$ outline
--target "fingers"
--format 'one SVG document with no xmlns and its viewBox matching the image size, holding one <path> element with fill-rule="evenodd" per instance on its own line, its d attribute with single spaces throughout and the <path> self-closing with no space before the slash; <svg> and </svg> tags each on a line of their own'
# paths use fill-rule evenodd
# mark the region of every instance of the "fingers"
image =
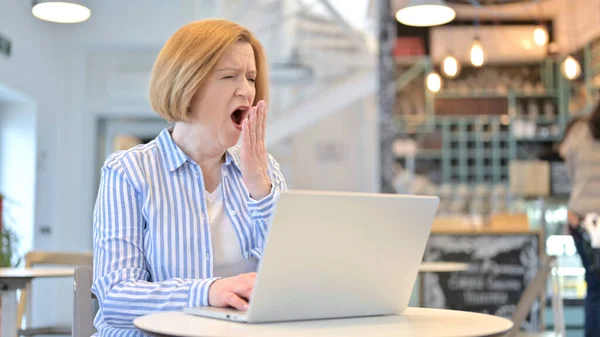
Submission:
<svg viewBox="0 0 600 337">
<path fill-rule="evenodd" d="M 257 141 L 258 141 L 257 145 L 259 145 L 264 142 L 264 135 L 265 135 L 264 131 L 265 131 L 264 127 L 266 115 L 266 104 L 264 100 L 261 100 L 257 105 Z"/>
<path fill-rule="evenodd" d="M 236 282 L 236 286 L 233 290 L 235 293 L 247 299 L 251 298 L 253 290 L 256 277 L 256 273 L 249 273 L 243 274 L 238 275 Z"/>
<path fill-rule="evenodd" d="M 252 150 L 256 149 L 257 139 L 257 134 L 256 136 L 257 128 L 257 108 L 256 106 L 251 109 L 249 122 L 250 126 L 249 131 L 250 129 L 250 142 Z"/>
<path fill-rule="evenodd" d="M 231 292 L 227 301 L 227 304 L 239 310 L 247 310 L 248 306 L 248 303 L 246 299 L 250 300 L 252 295 L 256 273 L 249 273 L 247 274 L 242 274 L 237 277 L 233 286 Z"/>
<path fill-rule="evenodd" d="M 239 297 L 249 302 L 251 300 L 253 291 L 253 287 L 249 287 L 249 288 L 243 291 L 241 291 L 238 293 L 236 293 Z"/>
<path fill-rule="evenodd" d="M 260 138 L 263 144 L 264 145 L 266 134 L 267 116 L 267 108 L 266 103 L 267 102 L 263 101 L 263 107 L 264 107 L 263 111 L 263 115 L 262 132 L 263 136 Z"/>
<path fill-rule="evenodd" d="M 244 148 L 248 150 L 251 149 L 251 140 L 249 127 L 249 119 L 245 117 L 242 123 L 242 148 Z"/>
<path fill-rule="evenodd" d="M 244 311 L 248 309 L 248 303 L 244 300 L 234 293 L 229 293 L 228 297 L 225 301 L 227 305 L 237 309 L 240 310 Z"/>
<path fill-rule="evenodd" d="M 248 273 L 246 274 L 241 274 L 234 277 L 221 279 L 214 282 L 209 289 L 209 303 L 214 306 L 221 307 L 225 307 L 229 306 L 241 310 L 247 310 L 249 301 L 252 295 L 256 274 L 257 273 Z"/>
</svg>

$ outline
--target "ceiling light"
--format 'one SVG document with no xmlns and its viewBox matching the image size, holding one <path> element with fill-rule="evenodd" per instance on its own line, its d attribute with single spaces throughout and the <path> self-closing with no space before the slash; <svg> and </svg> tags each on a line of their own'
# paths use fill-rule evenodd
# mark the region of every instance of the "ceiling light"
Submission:
<svg viewBox="0 0 600 337">
<path fill-rule="evenodd" d="M 473 66 L 477 67 L 481 67 L 485 61 L 485 57 L 484 53 L 479 37 L 476 37 L 473 42 L 470 53 L 471 62 Z"/>
<path fill-rule="evenodd" d="M 427 87 L 432 92 L 436 93 L 441 89 L 442 83 L 442 78 L 437 72 L 433 71 L 428 74 L 426 79 Z"/>
<path fill-rule="evenodd" d="M 577 79 L 581 73 L 581 67 L 579 63 L 573 56 L 569 55 L 563 62 L 561 66 L 561 70 L 563 74 L 567 79 L 572 80 Z"/>
<path fill-rule="evenodd" d="M 539 26 L 535 28 L 534 33 L 534 42 L 539 46 L 544 46 L 548 41 L 548 34 L 546 30 L 543 26 Z"/>
<path fill-rule="evenodd" d="M 90 9 L 81 3 L 81 1 L 53 1 L 33 0 L 32 13 L 36 18 L 47 21 L 59 23 L 77 23 L 85 21 L 90 17 L 91 13 Z"/>
<path fill-rule="evenodd" d="M 417 26 L 421 27 L 443 25 L 453 20 L 456 15 L 455 11 L 451 7 L 447 6 L 443 0 L 410 0 L 408 4 L 396 12 L 396 19 L 401 23 L 408 26 Z"/>
<path fill-rule="evenodd" d="M 443 58 L 441 66 L 442 72 L 445 76 L 449 78 L 453 78 L 457 76 L 460 72 L 460 62 L 451 54 Z"/>
</svg>

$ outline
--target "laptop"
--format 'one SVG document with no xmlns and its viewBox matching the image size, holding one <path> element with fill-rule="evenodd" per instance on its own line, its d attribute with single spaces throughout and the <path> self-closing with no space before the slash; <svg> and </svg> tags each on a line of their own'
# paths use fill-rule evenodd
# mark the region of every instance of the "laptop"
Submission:
<svg viewBox="0 0 600 337">
<path fill-rule="evenodd" d="M 281 193 L 276 205 L 273 221 L 268 234 L 248 310 L 240 311 L 233 309 L 206 307 L 183 308 L 185 313 L 201 316 L 248 323 L 258 323 L 400 314 L 406 309 L 413 289 L 439 201 L 438 197 L 409 196 L 405 195 L 290 190 Z"/>
</svg>

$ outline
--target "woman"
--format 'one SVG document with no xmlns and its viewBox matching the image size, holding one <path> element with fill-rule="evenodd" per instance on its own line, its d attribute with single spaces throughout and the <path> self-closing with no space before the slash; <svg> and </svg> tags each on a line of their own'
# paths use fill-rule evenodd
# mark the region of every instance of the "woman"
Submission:
<svg viewBox="0 0 600 337">
<path fill-rule="evenodd" d="M 591 248 L 589 242 L 586 238 L 587 234 L 580 225 L 587 214 L 600 212 L 600 104 L 590 116 L 575 123 L 565 135 L 566 139 L 562 143 L 559 149 L 560 155 L 565 157 L 572 183 L 572 188 L 569 203 L 568 222 L 569 231 L 574 239 L 576 247 L 586 270 L 585 278 L 587 285 L 587 293 L 585 301 L 585 337 L 600 336 L 600 276 L 593 250 Z"/>
<path fill-rule="evenodd" d="M 204 20 L 191 23 L 178 30 L 167 42 L 156 59 L 150 81 L 150 100 L 154 110 L 173 125 L 147 144 L 110 155 L 104 165 L 94 213 L 94 280 L 92 291 L 99 298 L 100 310 L 94 322 L 100 336 L 142 336 L 133 328 L 132 321 L 139 316 L 165 310 L 178 310 L 187 306 L 233 307 L 242 310 L 246 309 L 251 296 L 258 261 L 261 257 L 276 198 L 287 187 L 278 165 L 265 151 L 266 101 L 268 93 L 267 64 L 262 46 L 248 30 L 234 23 L 223 20 Z M 241 147 L 235 146 L 241 136 Z"/>
</svg>

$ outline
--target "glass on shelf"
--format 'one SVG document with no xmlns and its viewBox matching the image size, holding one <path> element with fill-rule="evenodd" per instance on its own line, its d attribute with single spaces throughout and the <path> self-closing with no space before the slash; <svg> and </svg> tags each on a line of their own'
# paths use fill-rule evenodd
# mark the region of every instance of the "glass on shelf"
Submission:
<svg viewBox="0 0 600 337">
<path fill-rule="evenodd" d="M 555 111 L 555 107 L 552 101 L 547 99 L 544 103 L 543 110 L 543 115 L 546 120 L 550 122 L 554 121 L 556 115 Z"/>
<path fill-rule="evenodd" d="M 528 119 L 533 120 L 537 120 L 539 116 L 539 107 L 536 101 L 532 99 L 529 99 L 527 103 L 527 115 Z"/>
<path fill-rule="evenodd" d="M 546 93 L 546 90 L 542 82 L 537 82 L 534 90 L 536 94 L 542 95 Z"/>
</svg>

